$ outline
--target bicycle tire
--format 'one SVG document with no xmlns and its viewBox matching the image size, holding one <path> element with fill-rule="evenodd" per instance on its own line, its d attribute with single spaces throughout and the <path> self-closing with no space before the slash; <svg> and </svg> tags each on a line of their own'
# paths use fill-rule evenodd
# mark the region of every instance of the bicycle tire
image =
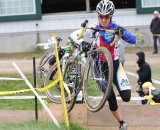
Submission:
<svg viewBox="0 0 160 130">
<path fill-rule="evenodd" d="M 54 86 L 45 92 L 46 95 L 49 99 L 51 101 L 54 103 L 59 104 L 61 104 L 61 92 L 60 85 L 58 84 Z M 52 82 L 56 79 L 58 78 L 57 67 L 57 66 L 55 63 L 49 70 L 46 77 L 44 84 L 46 86 Z M 67 93 L 68 92 L 65 92 L 65 96 L 67 108 L 67 111 L 70 112 L 74 106 L 74 104 L 73 106 L 74 100 L 72 100 L 70 101 L 68 96 Z M 65 68 L 65 72 L 64 70 L 65 74 L 67 70 Z M 71 94 L 72 96 L 72 93 Z"/>
<path fill-rule="evenodd" d="M 70 89 L 71 95 L 71 101 L 66 102 L 67 104 L 67 111 L 70 112 L 73 108 L 76 102 L 77 94 L 77 80 L 76 75 L 77 77 L 76 68 L 76 63 L 73 59 L 75 58 L 71 57 L 66 61 L 65 71 L 64 69 L 63 79 Z M 74 85 L 69 85 L 69 84 L 73 84 Z"/>
<path fill-rule="evenodd" d="M 60 103 L 61 98 L 60 97 L 60 87 L 58 83 L 57 85 L 53 86 L 53 87 L 46 91 L 45 92 L 46 96 L 53 102 L 56 103 Z M 48 85 L 56 79 L 58 78 L 57 71 L 57 67 L 55 63 L 49 70 L 45 79 L 44 86 L 47 86 Z"/>
<path fill-rule="evenodd" d="M 98 47 L 100 48 L 95 49 L 94 54 L 96 54 L 96 57 L 100 57 L 103 55 L 107 59 L 108 69 L 110 71 L 101 72 L 100 74 L 101 68 L 102 67 L 104 67 L 100 59 L 100 63 L 98 63 L 98 67 L 97 65 L 95 69 L 96 62 L 93 60 L 93 56 L 88 56 L 90 57 L 86 60 L 88 61 L 86 65 L 85 71 L 83 77 L 83 88 L 84 100 L 87 107 L 90 111 L 95 112 L 99 111 L 105 104 L 108 99 L 111 90 L 113 78 L 113 64 L 111 55 L 108 49 L 107 49 L 103 47 Z M 105 76 L 105 81 L 104 78 L 104 73 L 107 73 L 108 75 L 108 77 Z M 91 73 L 94 77 L 92 81 Z M 103 83 L 105 83 L 105 86 L 102 86 Z M 98 72 L 100 73 L 96 73 L 96 69 Z M 88 85 L 88 83 L 90 84 L 92 85 Z M 102 93 L 102 97 L 101 99 L 101 95 Z M 100 92 L 97 91 L 99 90 Z M 92 53 L 91 55 L 93 55 Z M 93 90 L 94 89 L 96 90 Z M 103 90 L 104 89 L 106 90 Z M 97 96 L 99 97 L 96 97 Z M 92 97 L 94 98 L 91 98 Z"/>
<path fill-rule="evenodd" d="M 45 78 L 47 74 L 50 67 L 48 63 L 48 61 L 53 55 L 51 50 L 48 50 L 48 51 L 44 53 L 40 60 L 38 64 L 38 67 L 36 69 L 36 73 L 37 83 L 37 87 L 43 87 L 44 85 Z"/>
</svg>

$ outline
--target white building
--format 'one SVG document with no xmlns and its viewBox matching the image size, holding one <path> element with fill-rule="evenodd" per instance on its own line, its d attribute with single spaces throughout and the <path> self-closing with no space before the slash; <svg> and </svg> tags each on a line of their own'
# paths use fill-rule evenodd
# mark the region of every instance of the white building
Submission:
<svg viewBox="0 0 160 130">
<path fill-rule="evenodd" d="M 43 1 L 37 0 L 0 0 L 0 46 L 4 46 L 0 48 L 0 53 L 9 52 L 15 52 L 32 51 L 37 43 L 42 42 L 46 42 L 51 33 L 52 32 L 56 32 L 58 36 L 62 37 L 65 42 L 70 33 L 75 29 L 80 28 L 80 24 L 86 19 L 88 19 L 90 24 L 91 24 L 97 21 L 97 15 L 92 7 L 89 13 L 84 10 L 79 12 L 75 11 L 69 12 L 44 13 L 42 14 L 44 6 Z M 144 33 L 147 37 L 146 40 L 146 44 L 151 44 L 151 38 L 147 36 L 149 36 L 151 36 L 149 28 L 150 23 L 153 17 L 152 12 L 155 10 L 160 10 L 160 0 L 134 0 L 137 8 L 130 8 L 116 9 L 115 14 L 113 19 L 119 24 L 125 27 L 134 33 Z M 52 4 L 53 0 L 48 0 L 49 4 Z M 59 5 L 64 3 L 62 2 L 66 0 L 58 0 L 61 1 Z M 126 0 L 121 0 L 124 5 Z M 82 0 L 76 0 L 80 2 Z M 44 1 L 47 2 L 47 0 Z M 90 3 L 91 4 L 92 0 Z"/>
</svg>

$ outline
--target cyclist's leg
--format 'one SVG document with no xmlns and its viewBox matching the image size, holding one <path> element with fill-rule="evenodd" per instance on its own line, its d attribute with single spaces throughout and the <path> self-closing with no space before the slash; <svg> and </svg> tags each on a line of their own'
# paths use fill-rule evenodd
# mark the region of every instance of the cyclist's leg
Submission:
<svg viewBox="0 0 160 130">
<path fill-rule="evenodd" d="M 98 62 L 95 61 L 94 66 L 94 75 L 96 78 L 100 78 L 101 76 L 101 72 L 99 71 L 102 71 L 102 76 L 103 74 L 106 78 L 107 79 L 108 77 L 107 68 L 108 70 L 108 64 L 104 63 L 105 62 L 101 63 L 103 62 L 99 63 L 102 65 L 100 66 L 99 67 Z M 101 89 L 105 94 L 107 84 L 107 80 L 104 80 L 100 82 L 100 81 L 97 80 L 96 83 L 97 81 L 97 85 L 98 83 L 101 88 Z"/>
<path fill-rule="evenodd" d="M 110 95 L 108 99 L 109 107 L 111 111 L 116 111 L 118 108 L 117 102 L 115 94 L 113 90 L 113 88 L 112 86 L 110 93 Z"/>
<path fill-rule="evenodd" d="M 127 78 L 122 66 L 119 61 L 120 60 L 115 60 L 113 64 L 114 64 L 114 73 L 113 82 L 117 88 L 123 101 L 127 102 L 130 101 L 131 95 L 131 90 L 128 79 Z"/>
<path fill-rule="evenodd" d="M 107 91 L 106 90 L 106 88 L 108 81 L 107 82 L 108 76 L 108 66 L 107 62 L 101 62 L 101 72 L 102 70 L 104 77 L 105 75 L 105 80 L 102 81 L 100 85 L 103 92 Z"/>
<path fill-rule="evenodd" d="M 111 111 L 113 116 L 116 118 L 120 125 L 120 128 L 125 128 L 126 130 L 127 126 L 127 125 L 123 118 L 122 114 L 121 113 L 118 108 L 117 102 L 115 94 L 113 90 L 113 89 L 112 87 L 109 98 L 108 99 L 109 107 Z"/>
</svg>

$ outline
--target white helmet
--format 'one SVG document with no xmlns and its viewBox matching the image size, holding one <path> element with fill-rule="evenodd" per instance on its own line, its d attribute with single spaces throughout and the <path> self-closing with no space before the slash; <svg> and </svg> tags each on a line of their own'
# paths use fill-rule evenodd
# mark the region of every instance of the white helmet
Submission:
<svg viewBox="0 0 160 130">
<path fill-rule="evenodd" d="M 108 0 L 102 0 L 97 4 L 96 11 L 99 15 L 108 15 L 112 16 L 114 13 L 115 7 L 112 1 Z"/>
<path fill-rule="evenodd" d="M 155 9 L 154 14 L 158 14 L 160 13 L 156 10 Z"/>
</svg>

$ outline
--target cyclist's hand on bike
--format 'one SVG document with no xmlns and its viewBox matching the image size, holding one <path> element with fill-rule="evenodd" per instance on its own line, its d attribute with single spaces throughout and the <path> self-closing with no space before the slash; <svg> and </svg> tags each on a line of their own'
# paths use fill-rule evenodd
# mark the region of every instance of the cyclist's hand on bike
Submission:
<svg viewBox="0 0 160 130">
<path fill-rule="evenodd" d="M 123 27 L 118 26 L 114 29 L 114 33 L 120 35 L 120 36 L 124 36 L 125 32 L 125 29 L 124 31 Z"/>
</svg>

